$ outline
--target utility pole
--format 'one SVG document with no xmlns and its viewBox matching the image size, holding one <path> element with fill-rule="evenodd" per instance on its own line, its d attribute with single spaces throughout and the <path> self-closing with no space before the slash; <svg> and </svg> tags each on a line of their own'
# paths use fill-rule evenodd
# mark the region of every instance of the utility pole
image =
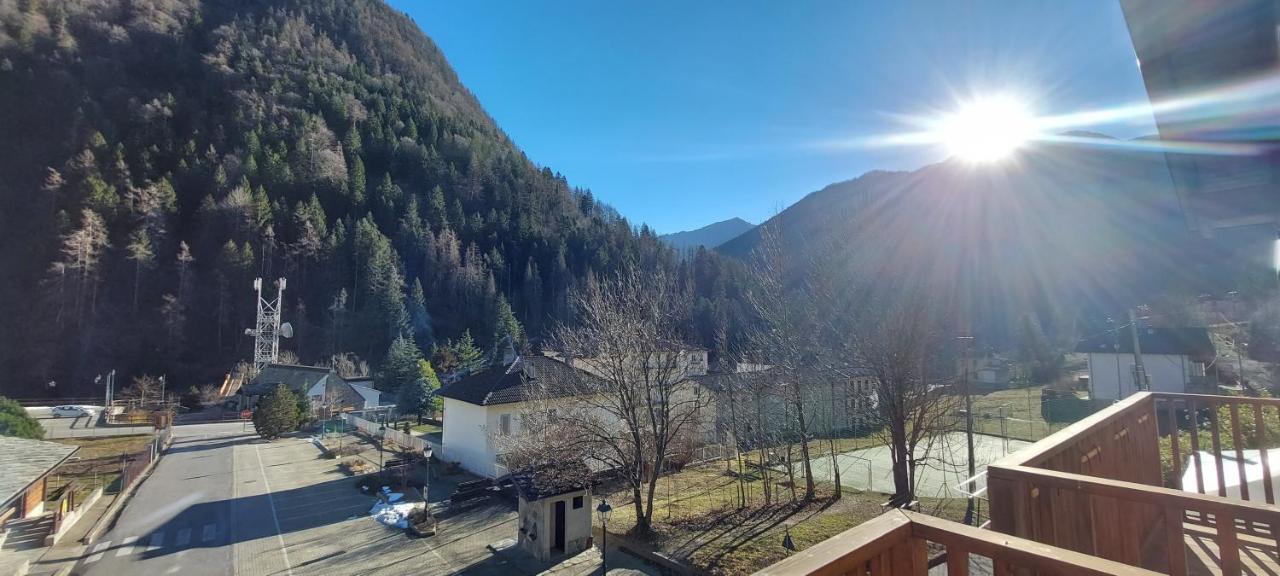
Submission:
<svg viewBox="0 0 1280 576">
<path fill-rule="evenodd" d="M 968 464 L 968 477 L 972 480 L 976 475 L 976 461 L 974 439 L 972 400 L 969 375 L 970 367 L 970 346 L 974 336 L 957 336 L 957 340 L 962 341 L 964 346 L 963 359 L 963 391 L 965 403 L 966 437 Z M 970 487 L 970 494 L 967 500 L 964 523 L 971 526 L 974 522 L 974 499 L 972 495 L 972 487 Z"/>
<path fill-rule="evenodd" d="M 1134 382 L 1136 390 L 1149 390 L 1149 384 L 1142 358 L 1142 354 L 1140 344 L 1140 329 L 1139 320 L 1135 313 L 1134 308 L 1128 310 L 1131 331 L 1134 359 Z"/>
</svg>

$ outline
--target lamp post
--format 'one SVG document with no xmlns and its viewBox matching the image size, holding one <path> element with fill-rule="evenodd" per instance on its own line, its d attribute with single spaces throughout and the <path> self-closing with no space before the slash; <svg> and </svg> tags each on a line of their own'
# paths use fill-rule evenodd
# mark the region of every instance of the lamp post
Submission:
<svg viewBox="0 0 1280 576">
<path fill-rule="evenodd" d="M 433 452 L 432 446 L 428 445 L 423 450 L 423 455 L 425 459 L 427 471 L 426 480 L 424 484 L 423 495 L 425 501 L 429 508 L 429 482 L 432 471 L 431 466 L 431 459 Z"/>
<path fill-rule="evenodd" d="M 612 507 L 608 504 L 607 499 L 602 499 L 596 510 L 601 523 L 602 529 L 601 555 L 602 561 L 602 574 L 607 574 L 607 522 L 612 511 Z"/>
<path fill-rule="evenodd" d="M 384 416 L 379 427 L 378 434 L 379 460 L 379 477 L 381 481 L 383 473 L 383 451 L 384 439 L 386 434 L 385 415 Z"/>
</svg>

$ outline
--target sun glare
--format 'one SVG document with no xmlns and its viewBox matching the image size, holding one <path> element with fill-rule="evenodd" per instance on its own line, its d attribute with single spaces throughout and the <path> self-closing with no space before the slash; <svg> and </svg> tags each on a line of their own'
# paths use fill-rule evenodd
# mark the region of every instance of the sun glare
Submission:
<svg viewBox="0 0 1280 576">
<path fill-rule="evenodd" d="M 941 139 L 951 154 L 973 162 L 993 162 L 1001 160 L 1035 136 L 1034 118 L 1026 106 L 1014 97 L 996 96 L 971 101 L 962 105 L 958 111 L 944 119 L 939 129 Z"/>
</svg>

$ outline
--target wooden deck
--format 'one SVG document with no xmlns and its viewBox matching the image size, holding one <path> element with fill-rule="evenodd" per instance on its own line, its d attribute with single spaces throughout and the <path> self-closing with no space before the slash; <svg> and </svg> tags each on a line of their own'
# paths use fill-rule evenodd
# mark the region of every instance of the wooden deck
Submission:
<svg viewBox="0 0 1280 576">
<path fill-rule="evenodd" d="M 1243 449 L 1260 449 L 1263 473 L 1269 477 L 1271 467 L 1265 455 L 1275 431 L 1268 433 L 1266 420 L 1280 408 L 1280 399 L 1153 393 L 1140 392 L 988 467 L 989 498 L 993 530 L 1167 574 L 1279 574 L 1275 533 L 1280 535 L 1280 514 L 1271 485 L 1250 495 L 1246 484 L 1238 491 L 1239 498 L 1228 498 L 1223 474 L 1230 467 L 1244 475 Z M 1193 459 L 1196 493 L 1181 490 L 1183 456 Z M 1168 455 L 1167 471 L 1162 465 L 1162 448 Z M 1219 487 L 1206 495 L 1205 486 Z"/>
</svg>

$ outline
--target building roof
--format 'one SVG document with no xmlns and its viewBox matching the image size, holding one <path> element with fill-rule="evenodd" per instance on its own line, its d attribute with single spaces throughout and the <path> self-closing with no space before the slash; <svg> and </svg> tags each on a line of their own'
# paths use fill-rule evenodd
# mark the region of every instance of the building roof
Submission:
<svg viewBox="0 0 1280 576">
<path fill-rule="evenodd" d="M 750 389 L 771 384 L 780 377 L 780 370 L 775 367 L 769 367 L 764 369 L 741 372 L 710 372 L 704 375 L 691 376 L 690 379 L 705 388 L 713 392 L 722 392 L 732 385 L 738 389 L 746 388 Z M 863 377 L 871 377 L 875 374 L 867 369 L 858 368 L 851 371 L 850 377 L 856 378 Z"/>
<path fill-rule="evenodd" d="M 569 461 L 543 465 L 528 471 L 517 472 L 510 475 L 513 485 L 525 500 L 533 501 L 591 488 L 591 471 L 582 461 Z"/>
<path fill-rule="evenodd" d="M 1166 354 L 1210 358 L 1217 354 L 1207 329 L 1195 327 L 1174 328 L 1158 327 L 1150 327 L 1140 330 L 1140 346 L 1143 354 Z M 1133 354 L 1133 345 L 1132 326 L 1120 329 L 1119 334 L 1107 332 L 1081 340 L 1074 351 L 1081 353 L 1110 353 Z"/>
<path fill-rule="evenodd" d="M 519 357 L 508 366 L 498 365 L 479 370 L 444 386 L 437 392 L 438 396 L 483 406 L 516 403 L 533 399 L 539 394 L 552 397 L 565 397 L 581 394 L 602 382 L 599 377 L 555 359 L 533 355 Z"/>
<path fill-rule="evenodd" d="M 278 385 L 283 384 L 296 393 L 303 393 L 332 373 L 330 368 L 281 364 L 270 364 L 265 367 L 247 384 L 243 388 L 244 394 L 252 396 L 259 396 L 267 394 L 274 390 Z"/>
<path fill-rule="evenodd" d="M 325 400 L 340 408 L 364 409 L 365 404 L 365 397 L 355 386 L 336 376 L 327 376 L 323 379 Z"/>
<path fill-rule="evenodd" d="M 78 446 L 35 440 L 4 436 L 0 436 L 0 470 L 5 471 L 0 476 L 0 508 L 6 507 L 23 493 L 32 485 L 50 472 L 78 450 Z"/>
<path fill-rule="evenodd" d="M 381 400 L 382 392 L 370 386 L 361 385 L 356 383 L 358 381 L 362 382 L 365 380 L 349 380 L 348 383 L 350 388 L 360 395 L 363 399 L 365 405 L 382 406 Z"/>
</svg>

